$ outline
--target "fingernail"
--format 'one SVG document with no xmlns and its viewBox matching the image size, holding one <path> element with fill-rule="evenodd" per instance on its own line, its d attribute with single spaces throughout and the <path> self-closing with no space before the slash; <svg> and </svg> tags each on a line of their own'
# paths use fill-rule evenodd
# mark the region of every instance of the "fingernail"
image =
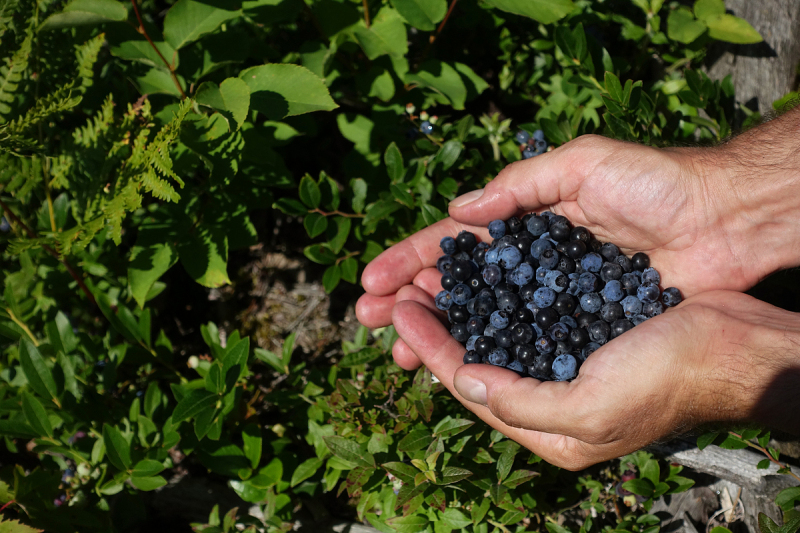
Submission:
<svg viewBox="0 0 800 533">
<path fill-rule="evenodd" d="M 483 405 L 487 405 L 487 392 L 485 384 L 478 380 L 468 376 L 457 376 L 454 381 L 454 385 L 460 395 L 469 401 Z"/>
<path fill-rule="evenodd" d="M 461 207 L 470 203 L 480 198 L 485 190 L 481 189 L 477 189 L 469 192 L 458 197 L 451 202 L 450 201 L 450 206 L 457 207 Z"/>
</svg>

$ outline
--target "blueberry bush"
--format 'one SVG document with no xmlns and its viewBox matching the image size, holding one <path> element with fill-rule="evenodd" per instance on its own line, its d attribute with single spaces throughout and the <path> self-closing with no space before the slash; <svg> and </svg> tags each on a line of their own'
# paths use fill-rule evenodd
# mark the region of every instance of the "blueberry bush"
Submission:
<svg viewBox="0 0 800 533">
<path fill-rule="evenodd" d="M 701 70 L 709 42 L 753 43 L 762 39 L 747 22 L 726 12 L 723 1 L 585 0 L 0 0 L 0 248 L 3 285 L 0 300 L 0 500 L 3 531 L 133 531 L 149 523 L 145 494 L 162 489 L 180 468 L 226 483 L 242 501 L 240 511 L 212 508 L 206 524 L 181 524 L 197 531 L 290 531 L 311 500 L 349 503 L 347 515 L 384 531 L 604 531 L 657 532 L 659 519 L 647 512 L 655 497 L 688 488 L 692 481 L 644 452 L 576 474 L 558 470 L 482 424 L 445 393 L 424 368 L 411 377 L 391 362 L 392 327 L 327 341 L 336 348 L 329 359 L 305 360 L 290 334 L 271 352 L 238 330 L 215 326 L 215 302 L 207 299 L 189 337 L 172 320 L 191 290 L 212 291 L 236 281 L 237 252 L 264 244 L 281 220 L 301 220 L 305 233 L 293 242 L 308 261 L 322 265 L 318 276 L 328 293 L 357 282 L 360 270 L 385 247 L 444 217 L 449 199 L 485 184 L 508 162 L 537 155 L 516 134 L 540 130 L 554 146 L 589 132 L 654 144 L 718 141 L 747 122 L 749 111 L 736 102 L 731 79 L 711 80 Z M 797 492 L 784 495 L 782 505 L 793 508 Z"/>
</svg>

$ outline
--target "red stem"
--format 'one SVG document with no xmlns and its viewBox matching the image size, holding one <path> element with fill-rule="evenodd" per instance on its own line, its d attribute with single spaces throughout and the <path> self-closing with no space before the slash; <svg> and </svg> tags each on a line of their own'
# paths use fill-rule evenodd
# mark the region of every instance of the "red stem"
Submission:
<svg viewBox="0 0 800 533">
<path fill-rule="evenodd" d="M 173 81 L 180 93 L 184 100 L 187 96 L 182 88 L 172 65 L 166 60 L 150 37 L 145 28 L 136 0 L 131 0 L 139 25 L 139 31 L 146 39 L 151 46 L 168 69 Z"/>
</svg>

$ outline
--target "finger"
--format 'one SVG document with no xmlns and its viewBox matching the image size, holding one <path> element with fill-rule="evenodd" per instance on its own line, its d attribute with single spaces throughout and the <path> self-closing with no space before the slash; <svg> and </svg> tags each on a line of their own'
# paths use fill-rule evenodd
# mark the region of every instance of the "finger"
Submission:
<svg viewBox="0 0 800 533">
<path fill-rule="evenodd" d="M 383 296 L 396 292 L 400 287 L 410 284 L 415 277 L 422 269 L 434 266 L 437 260 L 442 254 L 439 244 L 442 237 L 447 236 L 455 236 L 462 230 L 467 230 L 477 234 L 479 240 L 491 240 L 486 229 L 467 225 L 459 223 L 448 217 L 414 234 L 386 250 L 368 264 L 362 275 L 362 285 L 368 293 L 378 296 Z"/>
<path fill-rule="evenodd" d="M 449 210 L 451 217 L 460 222 L 483 226 L 496 219 L 507 219 L 522 212 L 534 211 L 549 207 L 560 202 L 575 200 L 584 179 L 609 150 L 609 143 L 616 143 L 611 140 L 589 135 L 573 140 L 555 150 L 530 159 L 513 163 L 504 168 L 483 190 L 469 192 L 450 203 Z"/>
<path fill-rule="evenodd" d="M 414 370 L 421 366 L 422 362 L 409 346 L 401 339 L 397 339 L 392 348 L 392 355 L 394 360 L 397 364 L 399 366 L 405 370 Z"/>
<path fill-rule="evenodd" d="M 413 284 L 424 291 L 433 298 L 440 292 L 443 290 L 441 284 L 442 274 L 435 268 L 428 268 L 422 270 L 414 279 Z"/>
<path fill-rule="evenodd" d="M 369 328 L 377 328 L 387 326 L 391 324 L 391 312 L 396 300 L 394 294 L 386 296 L 376 296 L 366 293 L 361 296 L 357 301 L 355 310 L 358 321 L 363 325 Z"/>
</svg>

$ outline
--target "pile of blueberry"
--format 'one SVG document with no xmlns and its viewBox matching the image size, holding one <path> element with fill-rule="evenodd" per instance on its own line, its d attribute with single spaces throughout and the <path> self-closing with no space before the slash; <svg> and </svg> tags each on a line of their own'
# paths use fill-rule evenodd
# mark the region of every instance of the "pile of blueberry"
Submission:
<svg viewBox="0 0 800 533">
<path fill-rule="evenodd" d="M 443 253 L 437 262 L 443 289 L 435 298 L 436 307 L 447 312 L 453 338 L 466 345 L 465 364 L 486 363 L 504 367 L 541 380 L 570 380 L 577 376 L 579 366 L 599 347 L 648 319 L 681 302 L 681 293 L 674 287 L 659 291 L 660 275 L 649 263 L 649 257 L 641 252 L 627 258 L 613 243 L 600 243 L 583 227 L 573 227 L 565 217 L 546 212 L 490 222 L 488 228 L 493 243 L 478 242 L 474 233 L 463 231 L 456 237 L 444 237 L 440 243 Z"/>
</svg>

